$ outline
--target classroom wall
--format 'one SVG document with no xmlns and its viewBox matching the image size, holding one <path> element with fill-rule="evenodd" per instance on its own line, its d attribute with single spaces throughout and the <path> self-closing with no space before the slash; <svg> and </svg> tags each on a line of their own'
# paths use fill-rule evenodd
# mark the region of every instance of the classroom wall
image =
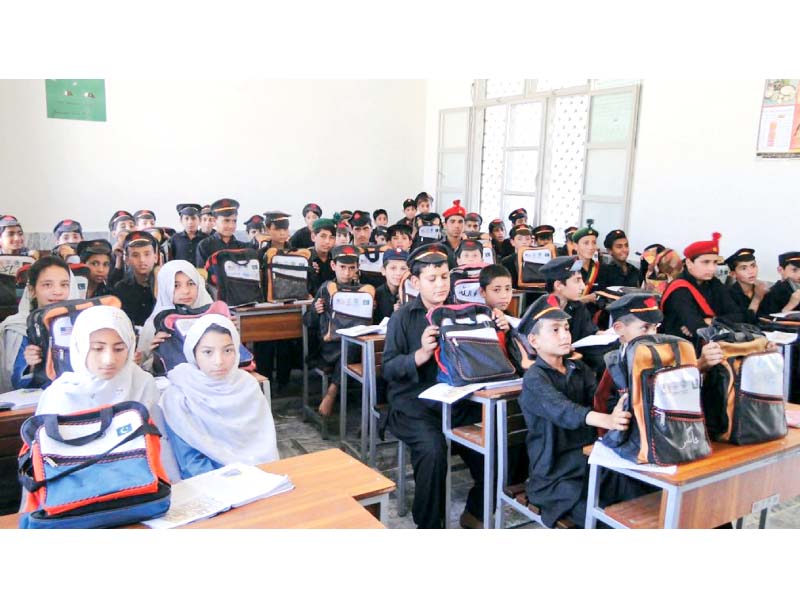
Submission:
<svg viewBox="0 0 800 600">
<path fill-rule="evenodd" d="M 87 231 L 105 231 L 113 210 L 149 208 L 156 212 L 160 225 L 178 226 L 175 204 L 185 202 L 207 203 L 226 196 L 241 201 L 240 221 L 265 210 L 284 210 L 292 215 L 292 230 L 302 226 L 301 207 L 311 201 L 319 203 L 327 215 L 341 208 L 372 210 L 384 206 L 395 221 L 402 216 L 402 200 L 422 189 L 424 161 L 425 81 L 417 80 L 140 81 L 108 79 L 106 85 L 108 122 L 100 123 L 46 118 L 44 80 L 0 80 L 0 212 L 16 214 L 28 232 L 50 231 L 57 221 L 68 216 L 79 220 Z"/>
</svg>

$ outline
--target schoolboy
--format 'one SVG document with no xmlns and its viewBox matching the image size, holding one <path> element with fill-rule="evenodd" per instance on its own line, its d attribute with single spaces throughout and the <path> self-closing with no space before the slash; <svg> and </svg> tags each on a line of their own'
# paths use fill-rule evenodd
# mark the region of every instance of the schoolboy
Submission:
<svg viewBox="0 0 800 600">
<path fill-rule="evenodd" d="M 289 239 L 289 229 L 290 215 L 281 211 L 270 211 L 264 213 L 266 226 L 271 240 L 266 244 L 265 248 L 275 248 L 283 250 L 288 250 L 292 248 Z"/>
<path fill-rule="evenodd" d="M 458 265 L 475 265 L 483 263 L 483 246 L 480 242 L 475 240 L 466 239 L 461 241 L 455 253 L 456 261 Z"/>
<path fill-rule="evenodd" d="M 224 198 L 216 201 L 211 205 L 211 212 L 215 220 L 215 231 L 208 237 L 200 242 L 197 247 L 196 265 L 204 267 L 211 255 L 220 250 L 227 249 L 241 249 L 246 248 L 247 244 L 236 239 L 235 235 L 239 206 L 239 202 L 233 199 Z"/>
<path fill-rule="evenodd" d="M 388 219 L 388 212 L 384 209 L 380 208 L 373 211 L 372 216 L 376 227 L 380 226 L 385 228 L 389 226 Z"/>
<path fill-rule="evenodd" d="M 438 346 L 438 328 L 429 325 L 426 316 L 428 311 L 445 303 L 450 291 L 448 255 L 445 246 L 439 243 L 431 243 L 418 248 L 410 254 L 408 260 L 411 285 L 419 291 L 419 296 L 399 308 L 389 320 L 382 370 L 388 385 L 388 399 L 390 407 L 387 420 L 387 428 L 409 447 L 415 482 L 415 491 L 412 510 L 414 523 L 420 528 L 443 528 L 445 518 L 444 509 L 447 456 L 447 446 L 442 431 L 441 403 L 419 398 L 420 393 L 436 383 L 439 368 L 433 354 Z M 472 527 L 480 526 L 479 516 L 483 514 L 483 461 L 480 455 L 458 443 L 454 448 L 461 455 L 469 469 L 475 484 L 468 493 L 466 507 L 461 519 L 462 526 Z M 453 405 L 452 426 L 472 424 L 481 421 L 481 407 L 474 402 L 460 402 Z"/>
<path fill-rule="evenodd" d="M 403 209 L 404 217 L 397 222 L 397 225 L 405 225 L 411 229 L 413 229 L 415 222 L 415 218 L 417 214 L 417 204 L 415 200 L 408 198 L 403 203 Z"/>
<path fill-rule="evenodd" d="M 503 220 L 498 218 L 491 221 L 488 226 L 488 230 L 490 235 L 492 247 L 497 261 L 500 262 L 507 256 L 505 241 L 505 226 Z"/>
<path fill-rule="evenodd" d="M 585 286 L 584 290 L 580 299 L 581 302 L 590 304 L 590 310 L 593 314 L 598 309 L 594 304 L 598 298 L 594 292 L 601 269 L 599 263 L 593 258 L 597 250 L 597 241 L 599 234 L 593 227 L 593 219 L 587 219 L 587 225 L 575 231 L 571 237 L 576 246 L 577 257 L 581 262 L 581 273 Z"/>
<path fill-rule="evenodd" d="M 114 213 L 109 221 L 109 230 L 111 234 L 112 242 L 112 262 L 108 280 L 109 287 L 113 287 L 124 276 L 125 270 L 124 243 L 125 239 L 129 232 L 135 230 L 135 222 L 131 213 L 124 210 L 119 210 Z"/>
<path fill-rule="evenodd" d="M 572 234 L 578 230 L 578 227 L 574 226 L 570 226 L 564 230 L 565 238 L 565 244 L 558 249 L 559 256 L 572 256 L 576 254 L 576 244 L 572 240 Z"/>
<path fill-rule="evenodd" d="M 522 225 L 527 226 L 527 222 L 528 216 L 527 211 L 523 208 L 519 208 L 514 210 L 508 215 L 508 219 L 511 223 L 511 232 L 515 226 Z M 514 253 L 514 248 L 510 238 L 503 241 L 503 256 L 507 256 Z"/>
<path fill-rule="evenodd" d="M 778 270 L 781 280 L 774 284 L 767 293 L 759 306 L 758 316 L 768 316 L 773 313 L 797 311 L 800 306 L 800 251 L 791 251 L 779 255 L 778 260 L 779 265 Z"/>
<path fill-rule="evenodd" d="M 358 246 L 364 246 L 369 245 L 372 231 L 372 219 L 368 212 L 360 210 L 355 210 L 349 220 L 353 236 L 353 245 Z"/>
<path fill-rule="evenodd" d="M 449 245 L 452 252 L 456 252 L 463 238 L 465 222 L 466 210 L 461 205 L 461 200 L 455 199 L 451 207 L 444 211 L 443 215 L 444 219 L 445 242 Z"/>
<path fill-rule="evenodd" d="M 741 248 L 725 260 L 734 279 L 733 283 L 729 287 L 730 295 L 732 299 L 739 307 L 747 323 L 754 324 L 758 323 L 757 315 L 761 304 L 768 291 L 767 285 L 763 282 L 758 280 L 759 271 L 754 249 L 746 248 Z"/>
<path fill-rule="evenodd" d="M 348 222 L 346 220 L 342 220 L 337 223 L 336 228 L 336 232 L 335 245 L 347 245 L 351 243 L 353 238 Z"/>
<path fill-rule="evenodd" d="M 381 245 L 386 245 L 388 240 L 387 241 L 388 228 L 380 225 L 374 228 L 370 242 L 374 244 Z"/>
<path fill-rule="evenodd" d="M 305 226 L 294 233 L 289 240 L 289 244 L 292 248 L 296 248 L 300 249 L 309 248 L 313 245 L 312 237 L 313 231 L 313 223 L 322 216 L 322 210 L 318 204 L 314 203 L 307 203 L 302 210 L 302 215 L 305 222 Z"/>
<path fill-rule="evenodd" d="M 138 230 L 144 230 L 150 228 L 156 227 L 156 216 L 154 212 L 147 209 L 135 211 L 133 216 Z"/>
<path fill-rule="evenodd" d="M 386 281 L 376 289 L 374 322 L 379 323 L 385 318 L 390 317 L 399 307 L 399 290 L 402 277 L 408 270 L 408 254 L 405 250 L 389 249 L 383 252 L 383 262 L 381 272 Z"/>
<path fill-rule="evenodd" d="M 482 218 L 477 212 L 471 212 L 466 214 L 464 221 L 465 221 L 464 230 L 466 232 L 479 232 L 482 225 Z"/>
<path fill-rule="evenodd" d="M 536 226 L 533 230 L 534 242 L 536 246 L 542 246 L 553 243 L 553 235 L 555 230 L 553 226 L 545 224 Z"/>
<path fill-rule="evenodd" d="M 80 261 L 88 267 L 89 273 L 86 297 L 91 298 L 111 294 L 111 290 L 108 286 L 108 278 L 110 273 L 113 250 L 111 245 L 106 239 L 96 239 L 88 241 L 83 241 L 78 244 L 77 251 Z"/>
<path fill-rule="evenodd" d="M 496 324 L 503 334 L 507 333 L 511 328 L 505 312 L 512 301 L 513 291 L 511 273 L 502 265 L 493 264 L 485 266 L 479 273 L 479 293 L 486 303 L 493 311 Z"/>
<path fill-rule="evenodd" d="M 415 199 L 417 211 L 417 215 L 422 215 L 430 213 L 432 209 L 433 197 L 425 192 L 420 192 Z"/>
<path fill-rule="evenodd" d="M 209 236 L 214 233 L 216 224 L 216 218 L 213 214 L 210 205 L 206 205 L 201 208 L 200 215 L 200 230 L 205 234 Z"/>
<path fill-rule="evenodd" d="M 199 204 L 193 204 L 186 203 L 179 204 L 175 207 L 184 230 L 171 236 L 169 241 L 170 255 L 173 260 L 185 260 L 198 267 L 204 267 L 204 265 L 197 265 L 195 261 L 197 254 L 197 248 L 200 242 L 209 236 L 200 230 L 200 212 L 202 208 Z"/>
<path fill-rule="evenodd" d="M 127 268 L 124 277 L 114 285 L 112 293 L 121 300 L 122 308 L 135 326 L 143 326 L 153 310 L 155 303 L 153 272 L 158 260 L 158 245 L 156 239 L 149 233 L 142 231 L 133 231 L 125 237 L 124 250 Z"/>
<path fill-rule="evenodd" d="M 25 236 L 20 222 L 13 215 L 2 215 L 0 218 L 0 253 L 8 255 L 29 255 L 38 257 L 38 251 L 32 251 L 25 247 Z"/>
<path fill-rule="evenodd" d="M 71 219 L 65 219 L 57 223 L 53 230 L 53 233 L 56 239 L 56 246 L 63 244 L 71 244 L 75 246 L 83 240 L 82 227 L 79 222 Z"/>
<path fill-rule="evenodd" d="M 611 231 L 605 236 L 603 244 L 611 258 L 611 262 L 600 267 L 597 284 L 600 289 L 616 286 L 635 288 L 640 286 L 640 270 L 628 262 L 630 251 L 629 243 L 625 232 L 619 228 Z"/>
<path fill-rule="evenodd" d="M 412 228 L 407 225 L 398 223 L 389 227 L 387 230 L 387 243 L 392 247 L 396 249 L 401 249 L 407 252 L 410 252 L 412 245 Z"/>
<path fill-rule="evenodd" d="M 517 250 L 523 248 L 532 246 L 532 230 L 525 224 L 512 227 L 509 238 L 505 241 L 509 242 L 511 249 L 511 253 L 507 254 L 500 262 L 511 273 L 513 286 L 517 290 L 518 283 Z M 529 298 L 532 302 L 535 298 L 535 294 Z"/>
<path fill-rule="evenodd" d="M 244 222 L 245 230 L 247 236 L 250 243 L 254 248 L 258 249 L 261 246 L 257 238 L 258 234 L 264 234 L 266 230 L 265 219 L 262 215 L 257 214 L 252 216 Z"/>
<path fill-rule="evenodd" d="M 310 274 L 308 279 L 310 296 L 315 296 L 322 284 L 334 278 L 334 273 L 331 264 L 331 249 L 335 246 L 336 232 L 336 226 L 333 219 L 320 219 L 314 220 L 313 227 L 312 240 L 314 245 L 311 251 L 311 265 L 313 270 Z"/>
</svg>

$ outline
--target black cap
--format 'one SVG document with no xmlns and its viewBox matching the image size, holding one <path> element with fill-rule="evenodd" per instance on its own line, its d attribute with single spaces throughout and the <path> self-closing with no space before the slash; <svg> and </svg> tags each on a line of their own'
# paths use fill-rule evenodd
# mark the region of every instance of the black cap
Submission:
<svg viewBox="0 0 800 600">
<path fill-rule="evenodd" d="M 340 220 L 348 220 L 352 217 L 353 213 L 353 211 L 349 210 L 343 210 L 339 211 Z"/>
<path fill-rule="evenodd" d="M 412 207 L 416 208 L 417 204 L 416 200 L 410 198 L 403 201 L 403 208 L 404 210 L 408 207 Z"/>
<path fill-rule="evenodd" d="M 555 257 L 544 265 L 540 266 L 539 273 L 548 280 L 564 280 L 569 278 L 576 272 L 580 272 L 582 267 L 582 262 L 573 256 Z"/>
<path fill-rule="evenodd" d="M 211 213 L 215 216 L 226 216 L 237 215 L 240 206 L 239 202 L 233 199 L 223 198 L 214 202 L 210 205 Z"/>
<path fill-rule="evenodd" d="M 657 324 L 662 322 L 664 318 L 657 299 L 654 295 L 645 293 L 631 293 L 623 296 L 605 307 L 614 321 L 627 315 L 632 315 L 645 322 L 653 324 Z"/>
<path fill-rule="evenodd" d="M 796 251 L 791 251 L 779 255 L 778 259 L 779 265 L 783 268 L 790 264 L 800 267 L 800 252 Z"/>
<path fill-rule="evenodd" d="M 489 222 L 488 229 L 490 233 L 499 228 L 501 229 L 505 229 L 505 227 L 504 223 L 501 219 L 497 218 Z"/>
<path fill-rule="evenodd" d="M 409 253 L 403 250 L 390 248 L 384 251 L 382 261 L 385 266 L 387 262 L 393 260 L 401 260 L 404 262 L 408 262 Z"/>
<path fill-rule="evenodd" d="M 147 209 L 143 209 L 135 212 L 133 216 L 136 221 L 142 218 L 146 218 L 151 219 L 155 221 L 156 219 L 155 213 L 152 211 Z"/>
<path fill-rule="evenodd" d="M 212 214 L 211 207 L 210 205 L 205 205 L 201 208 L 200 213 L 201 216 L 205 215 L 209 215 Z"/>
<path fill-rule="evenodd" d="M 755 250 L 748 248 L 741 248 L 735 252 L 725 260 L 725 262 L 731 270 L 735 270 L 736 266 L 741 262 L 748 262 L 755 261 Z"/>
<path fill-rule="evenodd" d="M 571 227 L 567 227 L 564 231 L 565 236 L 567 240 L 571 240 L 571 234 L 578 230 L 579 229 L 575 226 L 569 226 Z"/>
<path fill-rule="evenodd" d="M 108 224 L 109 231 L 113 231 L 117 224 L 122 221 L 134 221 L 133 216 L 130 212 L 123 210 L 118 210 L 112 214 Z"/>
<path fill-rule="evenodd" d="M 478 241 L 470 239 L 466 239 L 461 241 L 456 251 L 456 257 L 460 257 L 464 251 L 478 251 L 483 252 L 483 245 Z"/>
<path fill-rule="evenodd" d="M 250 217 L 244 224 L 246 230 L 250 230 L 254 229 L 264 231 L 265 227 L 265 221 L 263 216 L 257 214 Z"/>
<path fill-rule="evenodd" d="M 124 243 L 124 249 L 127 250 L 131 246 L 138 247 L 146 245 L 151 245 L 155 251 L 158 247 L 158 243 L 155 237 L 150 233 L 146 231 L 133 231 L 126 236 Z"/>
<path fill-rule="evenodd" d="M 555 228 L 550 225 L 543 224 L 538 226 L 533 229 L 533 235 L 537 237 L 548 235 L 552 236 L 555 232 Z"/>
<path fill-rule="evenodd" d="M 599 233 L 593 228 L 594 219 L 587 219 L 587 225 L 584 227 L 575 231 L 571 237 L 572 241 L 576 243 L 584 237 L 588 236 L 592 236 L 599 237 Z"/>
<path fill-rule="evenodd" d="M 616 229 L 611 231 L 605 236 L 604 241 L 604 247 L 607 249 L 611 249 L 615 241 L 622 239 L 628 239 L 624 231 L 620 229 Z"/>
<path fill-rule="evenodd" d="M 18 220 L 14 216 L 10 215 L 3 215 L 0 219 L 0 228 L 10 227 L 15 226 L 21 226 Z"/>
<path fill-rule="evenodd" d="M 416 263 L 433 264 L 449 263 L 450 256 L 445 246 L 439 243 L 430 243 L 418 247 L 409 254 L 407 262 L 411 270 Z"/>
<path fill-rule="evenodd" d="M 304 206 L 302 210 L 302 215 L 304 219 L 308 212 L 314 212 L 318 217 L 322 217 L 322 210 L 318 204 L 314 203 L 309 203 Z"/>
<path fill-rule="evenodd" d="M 391 240 L 395 234 L 404 234 L 411 238 L 413 231 L 411 227 L 405 224 L 397 224 L 390 226 L 387 230 L 387 240 Z"/>
<path fill-rule="evenodd" d="M 526 210 L 523 208 L 518 208 L 511 212 L 508 217 L 509 221 L 513 222 L 518 219 L 523 218 L 527 219 L 528 215 Z"/>
<path fill-rule="evenodd" d="M 351 244 L 343 244 L 334 247 L 331 251 L 331 256 L 332 260 L 337 262 L 357 264 L 359 262 L 360 250 L 355 246 Z"/>
<path fill-rule="evenodd" d="M 570 315 L 561 308 L 558 298 L 553 294 L 548 294 L 539 298 L 526 310 L 517 327 L 517 331 L 526 336 L 530 334 L 537 322 L 544 320 L 570 320 Z"/>
<path fill-rule="evenodd" d="M 201 205 L 193 203 L 189 203 L 187 204 L 178 204 L 176 208 L 178 215 L 183 216 L 198 216 L 202 208 Z"/>
<path fill-rule="evenodd" d="M 88 256 L 98 254 L 104 254 L 110 256 L 113 252 L 111 244 L 106 239 L 93 239 L 95 240 L 82 241 L 77 245 L 76 252 L 80 257 L 82 262 L 86 262 Z"/>
<path fill-rule="evenodd" d="M 476 212 L 468 212 L 465 217 L 465 221 L 472 222 L 478 222 L 479 224 L 479 228 L 482 224 L 482 219 L 481 215 Z"/>
<path fill-rule="evenodd" d="M 377 220 L 377 217 L 381 215 L 385 215 L 388 219 L 388 212 L 384 209 L 380 208 L 375 210 L 374 210 L 372 214 L 373 219 Z"/>
<path fill-rule="evenodd" d="M 509 235 L 510 235 L 511 240 L 518 235 L 527 235 L 532 236 L 533 234 L 531 229 L 529 226 L 522 224 L 524 225 L 519 225 L 512 227 Z"/>
<path fill-rule="evenodd" d="M 370 213 L 360 210 L 355 210 L 349 220 L 352 227 L 362 227 L 367 225 L 371 225 L 372 221 Z"/>
<path fill-rule="evenodd" d="M 430 213 L 418 214 L 416 218 L 421 220 L 419 221 L 426 225 L 430 225 L 434 224 L 434 220 L 438 218 L 441 223 L 441 217 L 438 213 L 432 212 L 428 212 Z"/>
<path fill-rule="evenodd" d="M 53 230 L 54 235 L 57 237 L 63 233 L 72 232 L 82 233 L 82 228 L 81 224 L 77 221 L 70 219 L 65 219 L 57 223 Z"/>
<path fill-rule="evenodd" d="M 265 214 L 267 227 L 271 227 L 273 226 L 278 229 L 288 229 L 290 220 L 289 219 L 290 215 L 281 211 L 271 211 L 263 213 Z"/>
</svg>

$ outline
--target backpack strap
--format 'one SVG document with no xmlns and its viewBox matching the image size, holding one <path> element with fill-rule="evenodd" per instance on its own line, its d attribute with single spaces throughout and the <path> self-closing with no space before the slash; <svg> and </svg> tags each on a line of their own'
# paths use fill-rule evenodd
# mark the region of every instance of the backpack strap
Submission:
<svg viewBox="0 0 800 600">
<path fill-rule="evenodd" d="M 664 292 L 664 294 L 661 298 L 661 307 L 662 313 L 667 302 L 667 298 L 669 298 L 675 290 L 682 289 L 688 290 L 706 317 L 715 317 L 716 314 L 707 301 L 696 287 L 684 279 L 673 279 Z"/>
</svg>

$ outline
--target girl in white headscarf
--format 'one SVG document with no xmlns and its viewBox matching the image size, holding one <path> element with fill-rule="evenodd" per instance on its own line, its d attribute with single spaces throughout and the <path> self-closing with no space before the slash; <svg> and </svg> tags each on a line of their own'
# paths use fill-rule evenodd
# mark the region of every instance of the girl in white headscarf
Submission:
<svg viewBox="0 0 800 600">
<path fill-rule="evenodd" d="M 159 270 L 157 278 L 157 294 L 156 303 L 150 316 L 144 324 L 140 333 L 137 350 L 142 353 L 141 367 L 149 370 L 152 364 L 152 351 L 166 338 L 168 334 L 155 332 L 154 318 L 162 311 L 174 308 L 178 304 L 196 308 L 210 305 L 213 301 L 205 287 L 205 282 L 192 264 L 184 260 L 175 260 L 165 263 Z"/>
<path fill-rule="evenodd" d="M 184 345 L 184 353 L 188 362 L 179 365 L 167 374 L 171 385 L 163 393 L 160 404 L 165 418 L 166 430 L 182 477 L 187 478 L 236 462 L 256 465 L 278 459 L 275 428 L 270 409 L 258 383 L 254 377 L 238 368 L 240 337 L 231 320 L 218 315 L 205 315 L 197 320 L 187 333 Z"/>
</svg>

